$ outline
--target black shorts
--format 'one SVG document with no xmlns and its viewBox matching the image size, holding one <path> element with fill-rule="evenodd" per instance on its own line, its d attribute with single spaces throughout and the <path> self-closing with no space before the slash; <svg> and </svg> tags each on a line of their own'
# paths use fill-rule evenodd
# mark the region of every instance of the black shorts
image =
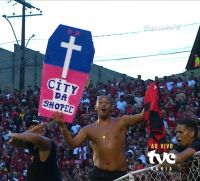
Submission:
<svg viewBox="0 0 200 181">
<path fill-rule="evenodd" d="M 94 167 L 91 173 L 91 181 L 112 181 L 119 178 L 120 177 L 125 175 L 126 173 L 126 171 L 108 171 L 100 169 L 95 166 Z"/>
</svg>

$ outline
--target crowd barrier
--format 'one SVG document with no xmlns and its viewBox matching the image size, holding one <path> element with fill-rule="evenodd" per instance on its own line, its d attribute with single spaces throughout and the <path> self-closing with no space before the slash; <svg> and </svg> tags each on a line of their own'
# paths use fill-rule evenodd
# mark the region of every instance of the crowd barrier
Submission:
<svg viewBox="0 0 200 181">
<path fill-rule="evenodd" d="M 131 172 L 115 180 L 116 181 L 200 181 L 200 151 L 194 154 L 193 157 L 192 157 L 183 163 L 179 164 L 175 164 L 171 167 L 158 167 L 158 165 L 153 166 L 139 170 Z"/>
</svg>

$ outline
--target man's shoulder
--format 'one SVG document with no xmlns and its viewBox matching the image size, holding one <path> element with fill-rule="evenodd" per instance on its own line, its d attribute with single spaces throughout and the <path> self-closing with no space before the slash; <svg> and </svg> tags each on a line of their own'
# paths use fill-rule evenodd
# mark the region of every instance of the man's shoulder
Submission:
<svg viewBox="0 0 200 181">
<path fill-rule="evenodd" d="M 121 117 L 113 117 L 109 118 L 111 119 L 110 123 L 114 126 L 115 125 L 116 126 L 123 120 L 123 116 L 119 116 Z"/>
<path fill-rule="evenodd" d="M 196 139 L 192 142 L 200 144 L 200 139 Z"/>
<path fill-rule="evenodd" d="M 110 117 L 110 118 L 112 122 L 116 122 L 120 120 L 121 117 Z"/>
<path fill-rule="evenodd" d="M 189 147 L 195 149 L 195 151 L 200 151 L 200 139 L 195 139 L 191 144 Z"/>
<path fill-rule="evenodd" d="M 43 138 L 42 143 L 42 144 L 46 144 L 47 146 L 47 148 L 48 146 L 50 150 L 54 144 L 56 147 L 56 144 L 53 140 L 46 136 L 42 136 L 42 140 Z"/>
<path fill-rule="evenodd" d="M 180 145 L 176 144 L 175 143 L 173 150 L 177 151 L 175 152 L 180 152 L 184 151 L 187 147 L 184 147 Z"/>
<path fill-rule="evenodd" d="M 94 129 L 96 127 L 97 123 L 96 121 L 83 127 L 81 129 L 85 131 L 90 131 Z"/>
<path fill-rule="evenodd" d="M 179 152 L 181 152 L 188 148 L 192 148 L 193 149 L 197 152 L 198 151 L 200 151 L 200 139 L 196 139 L 194 140 L 193 140 L 191 144 L 187 147 L 184 147 L 179 145 L 175 145 L 174 149 Z"/>
<path fill-rule="evenodd" d="M 84 126 L 84 128 L 88 130 L 92 130 L 99 127 L 98 125 L 100 124 L 96 121 L 88 125 Z M 122 118 L 120 117 L 115 118 L 117 117 L 110 117 L 110 119 L 109 124 L 113 124 L 113 125 L 118 122 L 120 122 L 118 121 Z"/>
</svg>

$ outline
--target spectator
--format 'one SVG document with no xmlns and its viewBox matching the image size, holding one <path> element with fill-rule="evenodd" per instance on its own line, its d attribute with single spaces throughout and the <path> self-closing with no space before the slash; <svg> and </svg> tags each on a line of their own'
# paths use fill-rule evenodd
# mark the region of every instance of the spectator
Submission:
<svg viewBox="0 0 200 181">
<path fill-rule="evenodd" d="M 171 92 L 174 86 L 174 82 L 170 79 L 172 78 L 168 78 L 166 82 L 166 86 L 168 91 Z"/>
<path fill-rule="evenodd" d="M 36 119 L 40 119 L 40 117 L 35 116 L 37 113 L 40 93 L 40 89 L 36 86 L 34 86 L 33 95 L 27 94 L 27 90 L 19 90 L 8 87 L 1 89 L 0 94 L 0 151 L 2 167 L 0 171 L 0 181 L 18 179 L 26 180 L 26 175 L 30 154 L 26 151 L 19 149 L 15 149 L 8 143 L 9 131 L 23 132 L 26 131 L 25 123 L 29 120 Z M 166 120 L 168 124 L 169 142 L 177 143 L 174 133 L 174 127 L 176 127 L 176 123 L 185 118 L 191 117 L 192 118 L 200 117 L 200 92 L 199 88 L 200 82 L 200 77 L 196 78 L 194 73 L 191 73 L 190 78 L 196 82 L 193 87 L 188 87 L 188 80 L 185 72 L 184 74 L 178 75 L 181 79 L 172 78 L 171 80 L 174 84 L 173 88 L 170 93 L 166 86 L 167 79 L 160 78 L 156 78 L 157 85 L 160 87 L 161 101 L 162 108 L 166 111 Z M 112 97 L 112 101 L 115 105 L 112 110 L 112 116 L 118 118 L 120 115 L 116 105 L 118 99 L 117 92 L 120 87 L 120 92 L 124 92 L 124 97 L 128 105 L 125 114 L 131 115 L 140 112 L 141 110 L 134 100 L 133 95 L 140 90 L 142 97 L 144 96 L 143 92 L 146 88 L 150 80 L 145 81 L 141 80 L 138 84 L 138 78 L 133 78 L 129 81 L 119 80 L 114 79 L 106 83 L 90 84 L 85 90 L 85 95 L 90 101 L 87 109 L 86 105 L 81 104 L 76 115 L 76 120 L 74 125 L 68 125 L 70 129 L 77 131 L 78 129 L 71 128 L 76 125 L 81 128 L 96 121 L 97 117 L 95 110 L 96 96 L 109 93 Z M 66 144 L 63 136 L 60 132 L 59 127 L 55 124 L 48 124 L 45 135 L 51 139 L 53 139 L 57 145 L 57 151 L 58 163 L 63 175 L 66 174 L 64 180 L 76 179 L 72 173 L 75 167 L 75 162 L 77 159 L 73 157 L 73 153 Z M 142 148 L 146 147 L 146 136 L 144 124 L 137 126 L 137 130 L 135 127 L 129 127 L 127 134 L 126 150 L 132 149 L 134 153 L 127 162 L 128 165 L 134 165 L 135 155 Z M 82 170 L 83 178 L 88 181 L 89 177 L 89 173 L 93 164 L 90 144 L 86 143 L 89 153 L 88 158 L 83 162 L 80 161 L 80 169 Z M 169 97 L 175 105 L 168 104 L 166 107 Z M 171 126 L 172 121 L 175 125 Z"/>
<path fill-rule="evenodd" d="M 194 66 L 195 68 L 199 68 L 200 66 L 200 59 L 198 55 L 199 54 L 196 54 L 194 55 L 195 59 L 195 65 Z"/>
<path fill-rule="evenodd" d="M 120 111 L 120 113 L 122 116 L 125 112 L 127 107 L 127 103 L 124 98 L 124 94 L 123 96 L 122 94 L 117 102 L 117 107 Z"/>
<path fill-rule="evenodd" d="M 176 129 L 176 139 L 178 144 L 172 152 L 175 153 L 176 157 L 175 159 L 176 163 L 181 163 L 191 158 L 195 152 L 200 151 L 200 141 L 198 138 L 198 126 L 196 122 L 192 120 L 189 119 L 178 122 Z M 199 180 L 200 178 L 198 174 L 199 171 L 194 171 L 199 168 L 196 166 L 194 162 L 193 168 L 190 169 L 193 170 L 194 174 L 190 172 L 188 174 L 186 170 L 187 180 L 189 177 L 189 180 Z"/>
<path fill-rule="evenodd" d="M 72 133 L 75 135 L 78 133 L 81 127 L 77 122 L 78 121 L 74 121 L 73 126 L 71 128 Z"/>
<path fill-rule="evenodd" d="M 192 156 L 196 151 L 200 151 L 200 140 L 198 140 L 198 126 L 196 122 L 192 120 L 182 120 L 177 123 L 176 132 L 177 147 L 175 149 L 176 158 L 176 162 L 183 162 Z"/>
<path fill-rule="evenodd" d="M 10 141 L 11 144 L 20 148 L 29 148 L 33 155 L 32 163 L 29 165 L 27 173 L 27 180 L 30 181 L 61 181 L 61 176 L 59 175 L 59 171 L 57 166 L 56 157 L 56 147 L 54 142 L 47 138 L 40 135 L 41 134 L 43 129 L 44 129 L 45 124 L 34 126 L 34 125 L 38 123 L 32 121 L 32 122 L 28 123 L 27 128 L 28 126 L 29 130 L 23 133 L 16 133 L 12 134 Z"/>
<path fill-rule="evenodd" d="M 69 147 L 73 148 L 78 146 L 83 143 L 88 138 L 91 142 L 93 152 L 94 164 L 94 168 L 91 174 L 92 180 L 113 180 L 125 175 L 126 171 L 126 163 L 124 150 L 125 148 L 125 143 L 124 141 L 127 128 L 130 126 L 140 122 L 143 120 L 143 112 L 139 114 L 131 116 L 123 116 L 116 119 L 111 118 L 111 100 L 106 96 L 100 96 L 97 100 L 96 108 L 98 116 L 98 120 L 95 122 L 81 129 L 78 135 L 73 138 L 68 131 L 64 122 L 63 114 L 55 113 L 54 119 L 60 126 L 63 132 L 66 141 Z"/>
</svg>

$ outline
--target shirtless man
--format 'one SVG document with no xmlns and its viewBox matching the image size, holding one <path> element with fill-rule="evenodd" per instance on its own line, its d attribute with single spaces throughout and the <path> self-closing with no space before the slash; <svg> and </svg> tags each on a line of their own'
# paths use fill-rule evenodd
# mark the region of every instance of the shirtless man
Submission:
<svg viewBox="0 0 200 181">
<path fill-rule="evenodd" d="M 118 178 L 126 174 L 127 167 L 125 154 L 126 138 L 126 132 L 128 127 L 134 125 L 143 121 L 143 112 L 135 115 L 125 115 L 121 117 L 117 118 L 111 117 L 111 101 L 109 97 L 105 96 L 100 96 L 97 101 L 96 105 L 96 109 L 98 116 L 98 120 L 84 127 L 79 131 L 78 135 L 73 138 L 70 133 L 67 129 L 65 122 L 64 124 L 63 114 L 57 112 L 54 116 L 54 120 L 58 123 L 62 130 L 65 139 L 67 143 L 70 148 L 74 148 L 82 144 L 86 139 L 90 140 L 93 152 L 93 156 L 94 168 L 91 174 L 91 181 L 110 181 Z"/>
</svg>

